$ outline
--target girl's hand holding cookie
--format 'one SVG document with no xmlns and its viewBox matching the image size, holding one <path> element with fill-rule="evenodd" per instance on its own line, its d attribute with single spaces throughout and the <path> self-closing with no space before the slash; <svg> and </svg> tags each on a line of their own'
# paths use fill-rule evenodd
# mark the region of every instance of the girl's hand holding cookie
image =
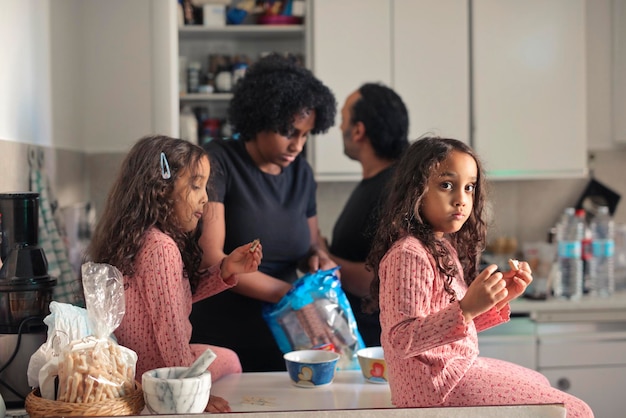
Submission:
<svg viewBox="0 0 626 418">
<path fill-rule="evenodd" d="M 508 292 L 507 297 L 496 305 L 496 309 L 501 309 L 510 301 L 522 295 L 528 286 L 533 280 L 530 267 L 528 263 L 524 261 L 520 262 L 516 260 L 509 260 L 509 264 L 512 269 L 510 271 L 503 273 L 503 279 L 506 284 L 506 288 Z M 513 269 L 516 265 L 517 269 Z M 517 262 L 517 266 L 514 262 L 513 261 Z"/>
<path fill-rule="evenodd" d="M 493 264 L 483 270 L 470 285 L 466 293 L 463 298 L 459 303 L 464 316 L 468 323 L 475 317 L 487 311 L 504 300 L 508 297 L 508 291 L 506 287 L 506 283 L 503 279 L 503 273 L 497 271 L 497 265 Z"/>
<path fill-rule="evenodd" d="M 263 255 L 262 252 L 262 245 L 260 244 L 260 240 L 256 239 L 253 242 L 245 244 L 235 249 L 227 256 L 223 260 L 221 266 L 221 274 L 224 279 L 234 274 L 248 273 L 257 271 Z"/>
</svg>

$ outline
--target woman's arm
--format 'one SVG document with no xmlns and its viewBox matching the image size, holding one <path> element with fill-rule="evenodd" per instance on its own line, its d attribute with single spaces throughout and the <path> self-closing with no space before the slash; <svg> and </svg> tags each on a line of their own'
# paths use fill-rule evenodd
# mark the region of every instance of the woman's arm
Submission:
<svg viewBox="0 0 626 418">
<path fill-rule="evenodd" d="M 203 220 L 203 230 L 199 242 L 203 250 L 203 256 L 201 268 L 206 268 L 212 265 L 219 264 L 226 255 L 223 251 L 226 232 L 224 204 L 219 202 L 210 202 L 206 204 Z M 257 271 L 257 272 L 242 274 L 237 274 L 238 284 L 230 290 L 242 295 L 267 302 L 276 303 L 289 291 L 291 285 L 287 283 Z"/>
<path fill-rule="evenodd" d="M 327 270 L 336 267 L 338 264 L 333 261 L 325 248 L 325 245 L 321 239 L 319 232 L 319 228 L 317 216 L 313 216 L 307 219 L 310 233 L 310 249 L 305 258 L 299 262 L 298 269 L 306 273 L 321 270 Z M 339 276 L 339 271 L 337 273 Z"/>
<path fill-rule="evenodd" d="M 318 241 L 321 249 L 327 253 L 333 262 L 340 266 L 342 288 L 350 293 L 359 297 L 364 297 L 370 295 L 370 284 L 374 277 L 374 272 L 366 269 L 365 262 L 350 261 L 332 254 L 329 249 L 327 241 L 318 231 Z"/>
</svg>

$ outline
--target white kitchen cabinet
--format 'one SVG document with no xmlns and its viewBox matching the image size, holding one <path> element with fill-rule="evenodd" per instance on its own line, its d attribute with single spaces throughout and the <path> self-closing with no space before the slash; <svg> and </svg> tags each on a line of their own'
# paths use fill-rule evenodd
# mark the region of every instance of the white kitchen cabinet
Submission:
<svg viewBox="0 0 626 418">
<path fill-rule="evenodd" d="M 626 385 L 626 366 L 600 366 L 598 367 L 577 367 L 544 369 L 540 370 L 543 375 L 547 377 L 552 386 L 565 391 L 583 400 L 590 406 L 596 417 L 601 418 L 623 418 L 626 405 L 624 400 L 623 389 Z"/>
<path fill-rule="evenodd" d="M 491 179 L 512 179 L 582 177 L 586 172 L 586 115 L 585 0 L 472 0 L 472 59 L 473 144 L 484 162 Z"/>
<path fill-rule="evenodd" d="M 626 143 L 626 0 L 612 0 L 613 30 L 613 54 L 612 83 L 613 87 L 612 102 L 613 137 L 617 143 Z"/>
<path fill-rule="evenodd" d="M 494 358 L 507 361 L 513 363 L 532 369 L 536 369 L 537 360 L 536 355 L 536 340 L 534 336 L 479 336 L 479 342 L 480 356 L 485 357 Z"/>
<path fill-rule="evenodd" d="M 410 119 L 409 140 L 427 133 L 458 138 L 467 142 L 469 135 L 469 85 L 467 33 L 468 23 L 467 4 L 453 0 L 382 0 L 353 1 L 313 0 L 312 47 L 312 68 L 315 74 L 334 91 L 338 102 L 336 125 L 328 134 L 317 136 L 312 142 L 313 151 L 310 160 L 319 181 L 345 180 L 360 180 L 361 168 L 357 162 L 349 160 L 343 153 L 343 143 L 340 130 L 340 111 L 347 96 L 365 82 L 381 82 L 395 89 L 407 105 Z"/>
<path fill-rule="evenodd" d="M 338 108 L 335 126 L 325 134 L 315 136 L 308 144 L 310 151 L 309 158 L 318 181 L 361 180 L 361 166 L 344 155 L 342 136 L 339 127 L 341 122 L 340 111 L 347 96 L 365 82 L 380 82 L 391 86 L 391 65 L 392 61 L 391 46 L 391 0 L 313 0 L 311 6 L 311 68 L 317 77 L 332 90 L 338 103 Z"/>
<path fill-rule="evenodd" d="M 521 318 L 513 318 L 508 322 L 486 330 L 478 334 L 480 356 L 494 358 L 507 361 L 535 370 L 537 367 L 537 340 L 535 323 L 528 318 L 523 317 Z"/>
<path fill-rule="evenodd" d="M 413 140 L 426 134 L 450 137 L 468 142 L 470 123 L 469 105 L 470 89 L 469 83 L 468 4 L 457 0 L 393 0 L 393 86 L 407 106 L 410 118 L 410 129 L 409 138 Z"/>
<path fill-rule="evenodd" d="M 514 317 L 508 322 L 479 333 L 480 355 L 510 361 L 537 370 L 547 377 L 553 387 L 566 391 L 588 403 L 596 417 L 609 418 L 625 416 L 626 402 L 623 392 L 626 385 L 626 293 L 620 292 L 609 298 L 584 297 L 579 301 L 571 301 L 552 299 L 545 301 L 533 301 L 518 299 L 511 303 L 511 312 Z"/>
<path fill-rule="evenodd" d="M 626 385 L 626 323 L 614 320 L 608 322 L 546 323 L 538 325 L 538 370 L 550 380 L 551 385 L 580 398 L 590 405 L 596 417 L 622 417 L 626 408 L 626 400 L 623 395 L 623 389 Z"/>
<path fill-rule="evenodd" d="M 583 0 L 534 0 L 523 2 L 512 0 L 473 0 L 469 3 L 450 0 L 428 0 L 350 1 L 314 0 L 312 18 L 312 70 L 335 91 L 340 107 L 347 95 L 365 81 L 381 81 L 393 87 L 403 98 L 409 110 L 411 139 L 427 134 L 455 137 L 473 145 L 480 155 L 491 179 L 528 179 L 581 177 L 586 175 L 587 121 L 586 105 L 585 4 Z M 340 131 L 336 127 L 328 134 L 314 139 L 314 150 L 311 160 L 319 180 L 360 179 L 360 167 L 343 155 L 343 146 Z"/>
</svg>

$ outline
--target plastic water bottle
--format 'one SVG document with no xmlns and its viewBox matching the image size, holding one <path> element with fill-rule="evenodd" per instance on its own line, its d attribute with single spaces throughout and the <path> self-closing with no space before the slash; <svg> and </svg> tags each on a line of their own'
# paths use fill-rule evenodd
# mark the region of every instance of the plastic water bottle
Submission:
<svg viewBox="0 0 626 418">
<path fill-rule="evenodd" d="M 615 235 L 615 230 L 614 221 L 609 211 L 609 208 L 605 206 L 598 207 L 597 213 L 590 222 L 590 227 L 592 235 L 592 256 L 590 263 L 589 275 L 592 286 L 592 293 L 605 297 L 612 295 L 615 289 L 614 271 Z"/>
<path fill-rule="evenodd" d="M 582 240 L 584 235 L 584 212 L 577 211 L 570 207 L 565 209 L 564 214 L 560 223 L 557 228 L 558 256 L 558 263 L 560 271 L 560 282 L 554 289 L 554 296 L 573 300 L 581 298 L 583 293 L 583 265 L 581 255 Z"/>
</svg>

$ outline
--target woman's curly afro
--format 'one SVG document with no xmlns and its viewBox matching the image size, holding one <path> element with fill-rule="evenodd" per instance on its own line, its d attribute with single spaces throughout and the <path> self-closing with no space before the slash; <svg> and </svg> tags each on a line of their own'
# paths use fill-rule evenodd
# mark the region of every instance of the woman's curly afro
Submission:
<svg viewBox="0 0 626 418">
<path fill-rule="evenodd" d="M 298 65 L 291 59 L 274 53 L 259 60 L 248 69 L 244 78 L 239 81 L 234 89 L 234 95 L 229 107 L 229 119 L 234 129 L 244 141 L 249 141 L 261 132 L 276 132 L 282 135 L 289 136 L 296 116 L 305 111 L 315 110 L 316 116 L 312 134 L 324 133 L 334 124 L 336 109 L 336 101 L 332 92 L 307 69 Z"/>
</svg>

